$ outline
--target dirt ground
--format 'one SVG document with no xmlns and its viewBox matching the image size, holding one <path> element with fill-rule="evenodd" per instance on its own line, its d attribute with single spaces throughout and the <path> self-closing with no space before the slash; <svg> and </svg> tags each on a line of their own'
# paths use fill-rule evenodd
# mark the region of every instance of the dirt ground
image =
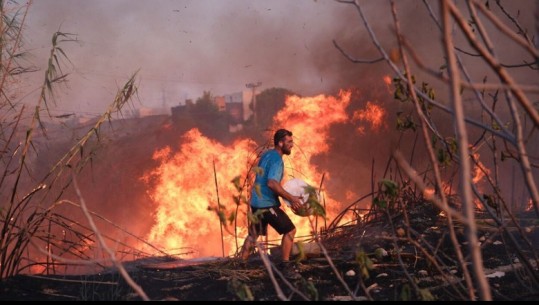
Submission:
<svg viewBox="0 0 539 305">
<path fill-rule="evenodd" d="M 462 271 L 454 253 L 444 218 L 433 209 L 425 207 L 409 212 L 410 226 L 408 230 L 417 244 L 404 237 L 397 238 L 403 219 L 396 217 L 389 221 L 382 218 L 368 223 L 341 227 L 324 236 L 322 243 L 323 249 L 316 244 L 301 261 L 299 267 L 300 279 L 288 281 L 274 273 L 275 283 L 256 252 L 245 264 L 233 258 L 203 258 L 188 261 L 162 257 L 157 257 L 124 263 L 130 275 L 151 300 L 195 300 L 224 301 L 247 300 L 263 301 L 280 300 L 322 300 L 333 301 L 356 300 L 391 301 L 408 300 L 430 300 L 447 301 L 472 299 L 466 287 Z M 112 269 L 96 274 L 69 276 L 18 275 L 0 283 L 0 300 L 52 300 L 114 300 L 133 301 L 142 299 L 117 272 Z M 526 271 L 508 237 L 500 234 L 487 223 L 480 235 L 481 247 L 485 274 L 489 283 L 493 300 L 508 301 L 529 301 L 539 299 L 539 288 L 537 284 L 537 264 L 530 262 L 532 273 Z M 538 248 L 539 230 L 534 224 L 525 226 L 528 240 L 535 249 L 523 250 L 528 258 Z M 465 257 L 467 252 L 461 229 L 456 225 L 459 240 Z M 480 298 L 475 291 L 474 299 Z"/>
</svg>

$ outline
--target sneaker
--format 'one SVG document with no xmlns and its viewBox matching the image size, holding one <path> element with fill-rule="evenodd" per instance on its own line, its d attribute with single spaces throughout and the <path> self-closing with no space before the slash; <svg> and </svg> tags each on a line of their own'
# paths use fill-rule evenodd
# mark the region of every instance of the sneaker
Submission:
<svg viewBox="0 0 539 305">
<path fill-rule="evenodd" d="M 296 280 L 301 278 L 301 274 L 300 274 L 298 269 L 294 263 L 288 262 L 281 262 L 279 268 L 279 269 L 285 278 L 291 280 Z"/>
</svg>

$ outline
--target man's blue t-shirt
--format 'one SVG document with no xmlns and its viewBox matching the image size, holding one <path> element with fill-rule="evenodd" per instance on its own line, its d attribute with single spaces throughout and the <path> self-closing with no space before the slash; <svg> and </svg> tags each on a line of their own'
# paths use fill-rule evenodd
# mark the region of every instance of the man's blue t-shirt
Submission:
<svg viewBox="0 0 539 305">
<path fill-rule="evenodd" d="M 264 208 L 276 206 L 280 206 L 280 202 L 277 194 L 272 191 L 268 186 L 267 183 L 270 178 L 280 183 L 283 177 L 284 164 L 281 156 L 274 148 L 263 153 L 258 164 L 258 165 L 263 171 L 257 174 L 253 185 L 259 185 L 260 197 L 255 187 L 252 188 L 251 195 L 251 206 L 257 208 Z"/>
</svg>

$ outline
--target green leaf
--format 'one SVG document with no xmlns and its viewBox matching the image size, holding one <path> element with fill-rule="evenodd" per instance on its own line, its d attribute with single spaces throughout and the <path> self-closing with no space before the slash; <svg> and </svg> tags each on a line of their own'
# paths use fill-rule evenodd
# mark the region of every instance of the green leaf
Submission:
<svg viewBox="0 0 539 305">
<path fill-rule="evenodd" d="M 379 207 L 383 209 L 385 209 L 387 206 L 387 202 L 385 200 L 377 198 L 375 198 L 373 202 L 374 205 Z"/>
<path fill-rule="evenodd" d="M 303 286 L 307 293 L 310 297 L 310 299 L 314 301 L 318 301 L 319 299 L 319 295 L 318 291 L 313 282 L 313 281 L 306 280 L 303 278 L 302 277 L 302 282 Z"/>
<path fill-rule="evenodd" d="M 358 263 L 360 271 L 361 276 L 365 279 L 369 279 L 370 275 L 368 271 L 373 269 L 373 262 L 363 250 L 360 250 L 356 252 L 356 262 Z"/>
<path fill-rule="evenodd" d="M 241 191 L 242 189 L 240 181 L 241 177 L 241 176 L 237 175 L 239 176 L 234 177 L 231 182 L 233 183 L 237 191 Z"/>
<path fill-rule="evenodd" d="M 297 262 L 299 262 L 306 259 L 307 258 L 305 252 L 303 242 L 299 241 L 296 244 L 296 245 L 298 249 L 298 255 L 295 260 Z"/>
<path fill-rule="evenodd" d="M 323 216 L 321 217 L 326 217 L 326 212 L 324 208 L 320 203 L 317 195 L 318 191 L 317 189 L 309 185 L 305 187 L 304 188 L 305 192 L 309 195 L 307 200 L 305 204 L 307 205 L 307 207 L 304 212 L 300 211 L 298 213 L 299 215 L 303 215 L 307 216 L 309 213 L 309 211 L 312 211 L 312 215 Z"/>
<path fill-rule="evenodd" d="M 221 223 L 224 224 L 226 224 L 226 216 L 224 212 L 222 211 L 218 211 L 218 215 Z"/>
<path fill-rule="evenodd" d="M 412 296 L 412 292 L 410 287 L 408 284 L 404 284 L 401 291 L 400 297 L 402 301 L 410 301 Z"/>
<path fill-rule="evenodd" d="M 250 222 L 257 224 L 260 220 L 265 210 L 264 209 L 260 209 L 255 212 L 256 213 L 249 212 L 247 215 L 248 218 Z"/>
<path fill-rule="evenodd" d="M 263 175 L 264 171 L 264 169 L 260 167 L 253 167 L 252 170 L 256 175 Z"/>
<path fill-rule="evenodd" d="M 438 162 L 442 165 L 447 165 L 450 163 L 449 158 L 449 156 L 445 149 L 441 148 L 440 148 L 438 149 L 437 150 L 437 156 Z"/>
<path fill-rule="evenodd" d="M 239 280 L 234 276 L 230 282 L 229 281 L 228 289 L 234 293 L 240 300 L 245 301 L 254 301 L 254 297 L 248 285 L 247 285 Z"/>
<path fill-rule="evenodd" d="M 377 259 L 382 260 L 387 253 L 386 250 L 380 247 L 376 249 L 374 254 Z"/>
<path fill-rule="evenodd" d="M 458 144 L 455 138 L 451 137 L 450 137 L 446 139 L 446 143 L 448 144 L 449 148 L 449 152 L 452 154 L 456 154 L 458 149 Z"/>
<path fill-rule="evenodd" d="M 391 180 L 387 179 L 382 179 L 382 190 L 383 190 L 385 194 L 389 195 L 391 197 L 395 197 L 398 193 L 398 184 L 395 182 Z"/>
<path fill-rule="evenodd" d="M 411 128 L 414 132 L 416 129 L 416 125 L 410 115 L 404 116 L 402 112 L 398 112 L 397 115 L 397 120 L 396 129 L 400 131 L 405 131 Z"/>
<path fill-rule="evenodd" d="M 228 217 L 228 221 L 229 225 L 233 224 L 235 220 L 236 216 L 236 214 L 234 210 Z"/>
<path fill-rule="evenodd" d="M 397 87 L 395 90 L 394 95 L 394 99 L 399 100 L 403 102 L 407 100 L 407 99 L 403 92 L 401 87 Z"/>
<path fill-rule="evenodd" d="M 429 98 L 432 100 L 436 99 L 435 98 L 435 94 L 433 89 L 431 88 L 429 88 L 428 93 Z"/>
<path fill-rule="evenodd" d="M 431 139 L 432 147 L 435 148 L 438 141 L 438 137 L 434 134 L 432 134 Z"/>
<path fill-rule="evenodd" d="M 257 195 L 260 197 L 262 196 L 261 193 L 260 185 L 258 183 L 253 186 Z"/>
<path fill-rule="evenodd" d="M 436 299 L 431 293 L 428 289 L 418 289 L 419 297 L 422 301 L 435 301 Z"/>
</svg>

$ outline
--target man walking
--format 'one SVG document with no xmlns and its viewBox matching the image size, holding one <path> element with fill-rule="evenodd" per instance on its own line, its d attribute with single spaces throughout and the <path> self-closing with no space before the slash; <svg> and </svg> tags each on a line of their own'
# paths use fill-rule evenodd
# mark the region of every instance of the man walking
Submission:
<svg viewBox="0 0 539 305">
<path fill-rule="evenodd" d="M 249 235 L 245 240 L 242 249 L 241 256 L 243 260 L 247 260 L 253 249 L 257 239 L 261 235 L 266 237 L 268 224 L 282 236 L 281 246 L 282 250 L 282 254 L 280 266 L 283 273 L 289 278 L 298 278 L 300 274 L 294 273 L 293 267 L 290 261 L 290 256 L 292 251 L 296 229 L 290 218 L 280 207 L 279 196 L 289 201 L 293 210 L 298 210 L 303 203 L 301 196 L 294 196 L 289 193 L 282 187 L 281 182 L 284 170 L 283 155 L 290 155 L 293 144 L 292 132 L 285 129 L 280 129 L 275 132 L 273 140 L 274 144 L 274 148 L 267 151 L 262 154 L 258 163 L 259 171 L 257 172 L 251 193 L 251 199 L 250 204 L 253 214 L 261 210 L 258 223 L 252 223 L 249 229 Z"/>
</svg>

